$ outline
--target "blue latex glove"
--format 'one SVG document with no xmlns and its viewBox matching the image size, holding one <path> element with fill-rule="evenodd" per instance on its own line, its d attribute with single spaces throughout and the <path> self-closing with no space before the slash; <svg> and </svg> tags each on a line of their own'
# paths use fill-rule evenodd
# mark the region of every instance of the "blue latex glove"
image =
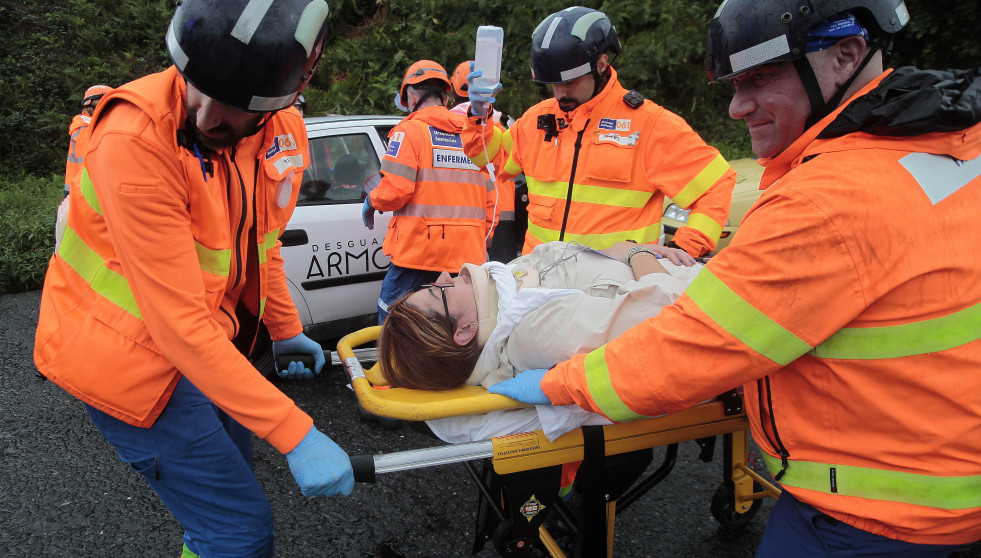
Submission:
<svg viewBox="0 0 981 558">
<path fill-rule="evenodd" d="M 373 230 L 374 226 L 374 216 L 375 210 L 371 203 L 370 196 L 366 196 L 362 210 L 362 218 L 364 226 L 369 230 Z"/>
<path fill-rule="evenodd" d="M 302 362 L 296 361 L 290 362 L 286 370 L 277 370 L 278 375 L 282 378 L 298 379 L 296 378 L 309 379 L 320 373 L 325 364 L 325 357 L 322 347 L 304 334 L 301 333 L 291 338 L 272 342 L 274 360 L 279 354 L 302 353 L 313 355 L 315 363 L 313 370 L 304 366 Z"/>
<path fill-rule="evenodd" d="M 467 77 L 468 85 L 468 95 L 471 105 L 470 113 L 476 116 L 482 116 L 488 114 L 491 104 L 496 101 L 496 96 L 501 90 L 503 85 L 499 82 L 490 88 L 478 86 L 474 85 L 474 80 L 482 76 L 482 72 L 478 70 L 469 73 Z"/>
<path fill-rule="evenodd" d="M 330 497 L 339 494 L 347 496 L 352 493 L 354 484 L 353 470 L 348 455 L 334 442 L 312 425 L 309 431 L 295 448 L 286 454 L 289 467 L 304 496 L 312 497 L 319 496 Z"/>
<path fill-rule="evenodd" d="M 537 405 L 552 405 L 551 401 L 545 395 L 541 387 L 541 382 L 548 369 L 530 369 L 519 374 L 514 378 L 497 383 L 487 388 L 490 393 L 500 394 L 523 403 Z"/>
</svg>

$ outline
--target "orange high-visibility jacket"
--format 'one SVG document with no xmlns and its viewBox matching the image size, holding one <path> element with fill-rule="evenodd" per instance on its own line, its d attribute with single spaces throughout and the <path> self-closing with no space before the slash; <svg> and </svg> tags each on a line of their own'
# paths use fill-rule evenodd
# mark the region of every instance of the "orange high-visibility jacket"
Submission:
<svg viewBox="0 0 981 558">
<path fill-rule="evenodd" d="M 744 383 L 746 414 L 769 467 L 786 490 L 828 515 L 869 532 L 921 544 L 961 544 L 981 539 L 981 264 L 974 231 L 981 211 L 981 124 L 964 123 L 965 130 L 891 138 L 856 132 L 817 137 L 840 113 L 840 109 L 810 129 L 768 165 L 762 183 L 769 186 L 745 218 L 733 243 L 711 260 L 677 303 L 602 348 L 556 366 L 544 376 L 543 391 L 555 405 L 575 403 L 619 421 L 677 411 Z M 881 76 L 849 100 L 852 104 L 879 84 Z M 884 92 L 865 101 L 885 98 Z"/>
<path fill-rule="evenodd" d="M 494 185 L 487 174 L 475 166 L 464 153 L 460 136 L 465 118 L 441 106 L 430 106 L 412 113 L 393 128 L 389 135 L 389 145 L 381 165 L 382 181 L 370 193 L 372 206 L 379 211 L 393 211 L 383 246 L 384 251 L 396 266 L 414 269 L 456 272 L 465 263 L 486 262 L 486 241 L 489 219 L 493 217 Z"/>
<path fill-rule="evenodd" d="M 556 99 L 545 100 L 529 110 L 505 132 L 484 124 L 480 118 L 470 117 L 464 131 L 465 150 L 479 167 L 494 161 L 499 173 L 508 179 L 524 172 L 529 189 L 528 226 L 523 252 L 527 254 L 537 244 L 556 240 L 575 241 L 597 248 L 609 247 L 620 241 L 657 242 L 660 237 L 664 195 L 669 196 L 680 206 L 691 209 L 688 225 L 679 229 L 673 240 L 692 255 L 701 255 L 714 249 L 727 219 L 736 174 L 717 150 L 704 142 L 681 117 L 648 100 L 631 95 L 618 83 L 616 71 L 611 68 L 608 82 L 597 96 L 569 113 L 562 112 Z M 554 122 L 554 131 L 545 130 L 547 120 Z"/>
<path fill-rule="evenodd" d="M 148 428 L 159 416 L 182 375 L 240 423 L 284 453 L 293 449 L 310 428 L 313 420 L 257 372 L 231 341 L 241 330 L 252 332 L 239 316 L 261 316 L 274 340 L 289 338 L 303 331 L 283 275 L 278 238 L 294 209 L 308 147 L 304 124 L 295 109 L 275 113 L 259 132 L 220 152 L 197 151 L 185 138 L 185 82 L 174 67 L 115 89 L 100 102 L 90 128 L 90 145 L 79 186 L 74 187 L 66 232 L 58 252 L 50 261 L 43 290 L 34 357 L 40 372 L 81 400 L 129 424 Z"/>
<path fill-rule="evenodd" d="M 84 154 L 88 141 L 88 136 L 81 133 L 89 126 L 91 117 L 83 114 L 79 114 L 74 116 L 69 128 L 70 143 L 67 157 L 65 177 L 65 196 L 69 193 L 72 186 L 77 184 L 81 173 L 82 166 L 84 163 Z"/>
</svg>

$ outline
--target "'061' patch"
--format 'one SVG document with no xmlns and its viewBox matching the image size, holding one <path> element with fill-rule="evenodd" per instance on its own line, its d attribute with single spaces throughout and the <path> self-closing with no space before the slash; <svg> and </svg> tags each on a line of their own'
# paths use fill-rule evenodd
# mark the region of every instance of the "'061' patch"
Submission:
<svg viewBox="0 0 981 558">
<path fill-rule="evenodd" d="M 272 146 L 265 152 L 265 159 L 268 160 L 281 151 L 297 150 L 297 146 L 292 134 L 287 133 L 287 134 L 280 135 L 275 137 Z"/>
<path fill-rule="evenodd" d="M 629 131 L 631 124 L 631 119 L 622 119 L 602 118 L 599 123 L 598 128 L 604 130 Z"/>
<path fill-rule="evenodd" d="M 390 139 L 387 150 L 385 154 L 386 155 L 394 158 L 398 156 L 401 144 L 404 138 L 404 132 L 395 132 Z"/>
</svg>

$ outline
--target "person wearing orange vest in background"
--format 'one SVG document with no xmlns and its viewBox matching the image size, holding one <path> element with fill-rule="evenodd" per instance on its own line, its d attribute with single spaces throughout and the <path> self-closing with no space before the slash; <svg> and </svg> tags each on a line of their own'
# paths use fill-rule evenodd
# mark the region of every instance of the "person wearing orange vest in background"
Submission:
<svg viewBox="0 0 981 558">
<path fill-rule="evenodd" d="M 112 89 L 108 86 L 102 85 L 94 85 L 85 90 L 81 104 L 81 112 L 73 117 L 69 128 L 70 142 L 67 158 L 65 177 L 65 185 L 64 196 L 67 197 L 72 185 L 78 182 L 84 160 L 84 153 L 87 146 L 87 136 L 82 137 L 82 133 L 89 125 L 91 116 L 102 97 Z"/>
<path fill-rule="evenodd" d="M 491 238 L 488 247 L 488 259 L 505 263 L 510 261 L 518 255 L 515 224 L 515 184 L 513 179 L 495 175 L 495 194 L 492 218 Z M 472 71 L 473 61 L 469 60 L 459 63 L 451 77 L 452 92 L 451 111 L 467 117 L 470 104 L 467 92 L 469 86 L 465 77 Z M 501 122 L 501 113 L 495 110 L 493 114 L 495 124 L 503 133 L 505 129 Z"/>
<path fill-rule="evenodd" d="M 677 303 L 603 347 L 545 370 L 528 371 L 490 389 L 527 402 L 558 405 L 576 404 L 620 421 L 678 411 L 743 383 L 747 419 L 768 467 L 784 490 L 771 513 L 757 556 L 942 556 L 981 538 L 981 268 L 973 231 L 981 204 L 981 71 L 884 70 L 883 52 L 910 18 L 903 0 L 811 0 L 729 0 L 721 5 L 709 28 L 706 65 L 711 79 L 731 82 L 735 88 L 728 112 L 748 125 L 754 151 L 766 166 L 762 181 L 765 191 L 744 219 L 732 244 L 711 260 Z"/>
<path fill-rule="evenodd" d="M 84 154 L 88 144 L 88 133 L 82 133 L 87 131 L 93 113 L 101 98 L 112 89 L 104 85 L 95 85 L 86 89 L 83 96 L 81 113 L 73 117 L 69 130 L 70 144 L 67 157 L 63 199 L 59 205 L 56 212 L 55 241 L 55 251 L 59 248 L 64 232 L 69 206 L 68 195 L 72 186 L 78 184 L 84 162 Z"/>
<path fill-rule="evenodd" d="M 528 225 L 522 252 L 527 255 L 537 244 L 554 240 L 574 241 L 600 250 L 621 241 L 659 242 L 664 195 L 691 212 L 687 226 L 680 228 L 671 243 L 697 257 L 714 250 L 728 215 L 736 174 L 716 149 L 706 144 L 681 117 L 644 98 L 639 92 L 624 90 L 606 52 L 621 53 L 621 45 L 614 27 L 605 14 L 589 8 L 571 7 L 552 14 L 540 23 L 532 36 L 531 67 L 533 80 L 551 85 L 555 97 L 533 106 L 504 133 L 483 121 L 500 87 L 473 87 L 479 71 L 468 75 L 471 116 L 464 133 L 465 150 L 479 167 L 493 161 L 500 176 L 510 178 L 524 171 L 528 187 Z"/>
<path fill-rule="evenodd" d="M 119 87 L 104 97 L 90 123 L 91 142 L 79 184 L 73 188 L 66 232 L 58 252 L 51 258 L 44 285 L 34 351 L 35 363 L 44 375 L 82 401 L 98 430 L 114 445 L 120 458 L 142 475 L 184 527 L 184 556 L 275 556 L 272 510 L 252 469 L 251 433 L 282 451 L 304 496 L 351 494 L 354 476 L 348 455 L 314 426 L 312 418 L 258 372 L 248 359 L 261 320 L 269 328 L 275 354 L 308 353 L 315 357 L 314 371 L 294 361 L 279 375 L 309 377 L 323 369 L 322 347 L 305 336 L 287 287 L 278 240 L 295 207 L 308 145 L 303 121 L 291 105 L 314 72 L 326 39 L 328 7 L 323 0 L 280 0 L 258 14 L 248 0 L 185 0 L 176 8 L 165 38 L 174 66 Z"/>
<path fill-rule="evenodd" d="M 393 211 L 382 249 L 392 259 L 378 298 L 379 324 L 383 323 L 389 304 L 420 285 L 434 281 L 443 272 L 457 272 L 464 263 L 486 261 L 486 244 L 493 215 L 494 185 L 487 174 L 472 164 L 463 151 L 460 135 L 465 118 L 446 109 L 451 84 L 447 73 L 441 65 L 431 60 L 420 60 L 408 66 L 395 99 L 396 106 L 410 114 L 390 131 L 388 148 L 381 165 L 382 180 L 365 198 L 362 214 L 364 224 L 369 229 L 374 228 L 374 212 Z"/>
</svg>

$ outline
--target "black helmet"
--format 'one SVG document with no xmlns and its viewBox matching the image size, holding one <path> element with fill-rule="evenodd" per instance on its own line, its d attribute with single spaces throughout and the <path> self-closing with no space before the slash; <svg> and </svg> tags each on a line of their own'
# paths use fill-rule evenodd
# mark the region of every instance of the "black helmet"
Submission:
<svg viewBox="0 0 981 558">
<path fill-rule="evenodd" d="M 246 0 L 184 0 L 179 3 L 168 28 L 166 41 L 170 57 L 185 79 L 206 95 L 227 105 L 250 112 L 270 112 L 289 107 L 311 76 L 321 53 L 327 29 L 328 6 L 324 0 L 281 0 L 262 2 Z"/>
<path fill-rule="evenodd" d="M 886 47 L 890 36 L 902 29 L 910 19 L 904 0 L 724 0 L 718 9 L 711 23 L 708 36 L 705 64 L 710 80 L 725 79 L 750 69 L 773 62 L 798 60 L 805 56 L 807 34 L 813 26 L 837 14 L 850 11 L 865 26 L 874 42 Z"/>
<path fill-rule="evenodd" d="M 601 12 L 586 7 L 570 7 L 550 15 L 541 22 L 533 33 L 531 51 L 531 68 L 533 80 L 544 83 L 563 83 L 590 73 L 597 77 L 596 61 L 610 48 L 618 55 L 622 48 L 615 29 L 608 17 Z"/>
</svg>

